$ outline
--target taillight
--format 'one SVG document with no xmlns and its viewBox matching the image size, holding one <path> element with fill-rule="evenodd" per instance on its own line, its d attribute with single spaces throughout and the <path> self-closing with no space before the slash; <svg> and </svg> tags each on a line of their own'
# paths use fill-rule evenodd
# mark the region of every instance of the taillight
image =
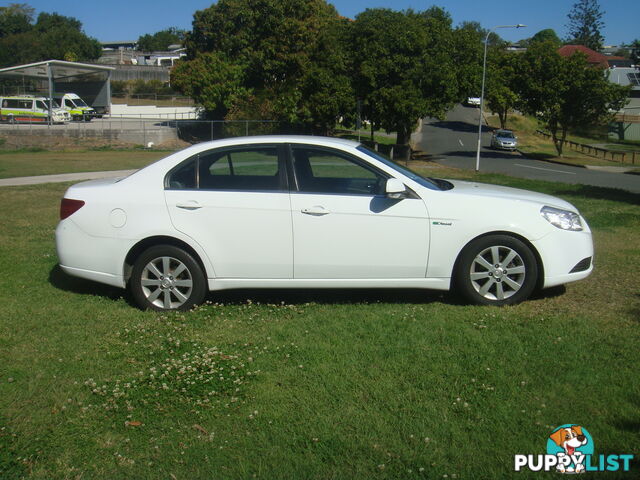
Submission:
<svg viewBox="0 0 640 480">
<path fill-rule="evenodd" d="M 60 221 L 65 219 L 80 209 L 85 203 L 84 201 L 80 200 L 73 199 L 63 198 L 61 202 L 60 211 Z"/>
</svg>

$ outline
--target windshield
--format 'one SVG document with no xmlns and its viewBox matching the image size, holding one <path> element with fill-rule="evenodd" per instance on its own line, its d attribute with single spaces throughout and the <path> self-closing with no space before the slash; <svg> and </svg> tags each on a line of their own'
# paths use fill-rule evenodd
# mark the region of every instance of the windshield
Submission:
<svg viewBox="0 0 640 480">
<path fill-rule="evenodd" d="M 503 138 L 514 138 L 514 136 L 512 132 L 508 131 L 504 131 L 500 132 L 497 132 L 497 136 Z"/>
<path fill-rule="evenodd" d="M 37 108 L 41 109 L 42 110 L 48 110 L 49 100 L 50 99 L 46 99 L 44 100 L 37 100 L 36 103 Z M 52 104 L 54 109 L 59 107 L 58 103 L 54 100 L 52 100 Z"/>
<path fill-rule="evenodd" d="M 77 97 L 74 101 L 75 105 L 78 106 L 84 107 L 88 106 L 82 99 L 78 98 Z"/>
<path fill-rule="evenodd" d="M 405 167 L 399 165 L 380 153 L 370 149 L 364 145 L 360 145 L 356 148 L 360 151 L 381 162 L 399 172 L 414 181 L 427 188 L 434 190 L 446 190 L 450 188 L 447 184 L 450 182 L 443 182 L 438 179 L 424 177 Z"/>
</svg>

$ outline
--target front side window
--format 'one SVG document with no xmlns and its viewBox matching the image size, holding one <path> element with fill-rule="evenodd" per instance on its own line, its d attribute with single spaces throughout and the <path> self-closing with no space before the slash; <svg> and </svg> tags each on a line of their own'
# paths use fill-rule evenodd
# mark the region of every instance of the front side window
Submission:
<svg viewBox="0 0 640 480">
<path fill-rule="evenodd" d="M 169 175 L 167 187 L 171 189 L 231 190 L 244 191 L 273 191 L 282 190 L 281 171 L 277 146 L 257 146 L 214 150 L 198 154 L 172 171 Z"/>
<path fill-rule="evenodd" d="M 383 194 L 385 182 L 387 177 L 373 168 L 362 163 L 352 157 L 337 151 L 319 148 L 294 146 L 292 149 L 294 169 L 299 191 L 312 193 L 376 195 Z"/>
</svg>

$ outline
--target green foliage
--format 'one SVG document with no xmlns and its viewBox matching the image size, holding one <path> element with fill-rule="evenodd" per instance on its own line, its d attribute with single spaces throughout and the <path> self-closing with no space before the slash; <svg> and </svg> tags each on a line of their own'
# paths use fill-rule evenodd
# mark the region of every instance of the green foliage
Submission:
<svg viewBox="0 0 640 480">
<path fill-rule="evenodd" d="M 111 95 L 115 97 L 121 97 L 125 96 L 129 93 L 128 82 L 124 80 L 111 80 L 110 85 L 111 91 Z"/>
<path fill-rule="evenodd" d="M 598 0 L 578 0 L 573 6 L 568 15 L 569 21 L 566 26 L 570 36 L 569 40 L 571 43 L 584 45 L 593 50 L 597 51 L 602 48 L 604 38 L 601 33 L 604 23 L 602 20 L 604 13 L 601 9 Z"/>
<path fill-rule="evenodd" d="M 296 124 L 315 131 L 325 131 L 335 123 L 351 98 L 347 58 L 341 41 L 347 23 L 340 20 L 335 9 L 324 0 L 222 0 L 206 9 L 195 13 L 192 31 L 186 36 L 187 60 L 179 63 L 172 71 L 172 85 L 204 107 L 209 117 L 219 119 L 229 115 L 236 118 L 261 112 L 285 124 Z"/>
<path fill-rule="evenodd" d="M 6 7 L 0 7 L 0 39 L 10 35 L 21 33 L 28 31 L 31 27 L 35 10 L 26 4 L 13 3 Z"/>
<path fill-rule="evenodd" d="M 494 49 L 489 52 L 487 63 L 486 91 L 485 95 L 487 104 L 490 110 L 498 114 L 500 120 L 501 128 L 506 128 L 507 115 L 510 110 L 515 107 L 519 97 L 515 91 L 515 83 L 518 72 L 518 64 L 519 56 L 501 49 Z"/>
<path fill-rule="evenodd" d="M 0 37 L 0 66 L 8 66 L 51 59 L 86 61 L 98 58 L 101 53 L 101 46 L 97 40 L 87 37 L 82 30 L 82 25 L 77 19 L 60 15 L 56 13 L 51 14 L 43 12 L 38 15 L 37 21 L 33 25 L 29 23 L 28 28 L 23 28 L 18 31 Z M 30 18 L 27 13 L 22 13 L 22 18 Z M 0 15 L 3 16 L 8 10 L 4 10 Z"/>
<path fill-rule="evenodd" d="M 453 41 L 453 60 L 459 71 L 458 81 L 460 93 L 459 101 L 469 97 L 479 97 L 481 88 L 483 53 L 483 44 L 486 33 L 482 30 L 477 22 L 464 22 L 455 29 Z M 491 35 L 488 41 L 492 41 Z"/>
<path fill-rule="evenodd" d="M 139 37 L 138 42 L 138 49 L 144 51 L 166 51 L 170 45 L 181 44 L 184 42 L 186 31 L 172 27 L 152 34 L 147 34 Z"/>
<path fill-rule="evenodd" d="M 151 80 L 147 81 L 140 79 L 130 82 L 129 88 L 132 94 L 136 95 L 139 98 L 154 98 L 159 95 L 170 95 L 174 93 L 172 88 L 167 83 L 156 80 Z"/>
<path fill-rule="evenodd" d="M 640 65 L 640 39 L 636 39 L 631 43 L 630 48 L 631 46 L 631 52 L 630 57 L 634 62 L 635 65 Z"/>
<path fill-rule="evenodd" d="M 562 156 L 562 147 L 568 131 L 576 127 L 606 123 L 615 111 L 619 110 L 625 104 L 629 89 L 609 82 L 601 69 L 589 66 L 584 55 L 578 53 L 568 57 L 562 57 L 558 54 L 554 44 L 548 42 L 533 45 L 521 58 L 516 84 L 521 98 L 520 108 L 526 113 L 534 115 L 544 122 L 551 132 L 558 154 Z"/>
<path fill-rule="evenodd" d="M 374 126 L 397 132 L 397 143 L 406 144 L 419 119 L 426 116 L 442 117 L 445 113 L 459 98 L 459 89 L 457 81 L 457 69 L 449 52 L 454 43 L 450 17 L 440 8 L 434 7 L 419 14 L 412 11 L 400 12 L 387 9 L 369 9 L 358 15 L 352 27 L 352 38 L 350 42 L 354 60 L 356 94 L 363 100 L 364 113 Z"/>
<path fill-rule="evenodd" d="M 221 54 L 213 52 L 197 53 L 195 57 L 189 60 L 177 62 L 171 72 L 171 85 L 185 95 L 191 97 L 205 109 L 210 117 L 216 119 L 222 119 L 233 105 L 250 94 L 251 90 L 243 86 L 245 74 L 242 67 L 225 60 Z"/>
<path fill-rule="evenodd" d="M 554 29 L 548 28 L 550 29 L 544 29 L 536 33 L 529 41 L 529 46 L 536 43 L 551 42 L 558 47 L 560 47 L 562 43 L 560 39 L 556 33 Z"/>
<path fill-rule="evenodd" d="M 482 27 L 480 23 L 476 21 L 462 21 L 456 31 L 464 31 L 471 32 L 475 33 L 480 42 L 484 42 L 485 37 L 489 34 L 488 39 L 488 45 L 491 47 L 501 47 L 505 46 L 507 42 L 500 37 L 497 33 L 493 31 L 489 33 L 489 30 Z"/>
</svg>

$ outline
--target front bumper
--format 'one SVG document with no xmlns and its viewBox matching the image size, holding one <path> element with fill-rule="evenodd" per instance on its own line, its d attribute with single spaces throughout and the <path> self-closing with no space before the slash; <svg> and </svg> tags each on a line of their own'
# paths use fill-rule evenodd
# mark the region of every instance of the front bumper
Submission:
<svg viewBox="0 0 640 480">
<path fill-rule="evenodd" d="M 516 150 L 517 146 L 514 144 L 505 144 L 495 143 L 494 146 L 499 149 L 512 151 Z"/>
<path fill-rule="evenodd" d="M 590 275 L 594 267 L 594 251 L 591 233 L 583 220 L 587 231 L 576 232 L 557 229 L 544 237 L 531 243 L 537 250 L 543 263 L 544 275 L 542 287 L 547 288 L 583 279 Z"/>
</svg>

